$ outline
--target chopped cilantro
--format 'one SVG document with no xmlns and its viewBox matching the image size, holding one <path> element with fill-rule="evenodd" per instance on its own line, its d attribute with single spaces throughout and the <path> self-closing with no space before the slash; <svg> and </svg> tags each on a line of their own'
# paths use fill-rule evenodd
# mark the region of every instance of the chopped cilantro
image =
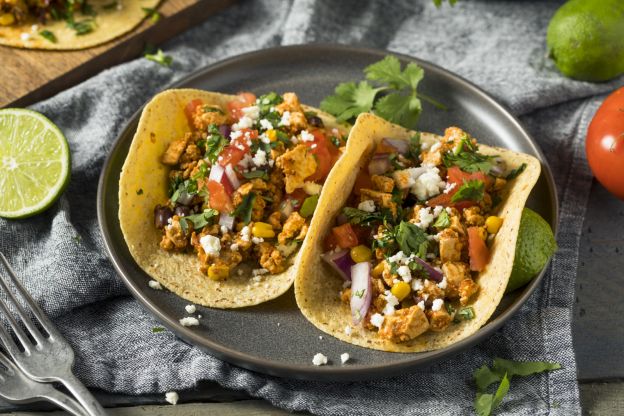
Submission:
<svg viewBox="0 0 624 416">
<path fill-rule="evenodd" d="M 188 225 L 187 221 L 193 225 L 193 230 L 198 230 L 209 224 L 213 218 L 219 214 L 217 210 L 213 209 L 205 209 L 202 213 L 186 216 L 180 218 L 181 227 L 183 223 Z"/>
<path fill-rule="evenodd" d="M 73 18 L 67 20 L 67 26 L 75 31 L 77 36 L 84 35 L 93 31 L 95 27 L 95 21 L 92 19 L 87 19 L 80 21 L 74 21 Z"/>
<path fill-rule="evenodd" d="M 176 203 L 181 196 L 185 195 L 192 196 L 197 193 L 198 189 L 197 183 L 195 179 L 191 178 L 183 181 L 177 182 L 177 188 L 173 192 L 171 199 L 172 203 Z"/>
<path fill-rule="evenodd" d="M 394 236 L 401 250 L 406 255 L 415 254 L 423 260 L 426 256 L 429 245 L 429 241 L 425 232 L 419 227 L 414 224 L 404 221 L 403 221 L 394 229 Z"/>
<path fill-rule="evenodd" d="M 354 119 L 361 113 L 371 111 L 376 97 L 378 93 L 387 88 L 373 88 L 367 81 L 360 81 L 360 83 L 350 82 L 339 84 L 335 89 L 335 94 L 327 97 L 320 104 L 321 109 L 330 113 L 336 116 L 338 121 L 346 121 Z"/>
<path fill-rule="evenodd" d="M 147 18 L 151 19 L 151 23 L 155 23 L 159 21 L 162 16 L 161 15 L 155 8 L 142 7 L 142 9 L 145 13 Z"/>
<path fill-rule="evenodd" d="M 250 192 L 244 197 L 242 202 L 237 206 L 233 214 L 233 215 L 241 220 L 244 224 L 248 224 L 251 220 L 252 210 L 256 196 L 255 192 Z"/>
<path fill-rule="evenodd" d="M 463 320 L 470 320 L 474 319 L 475 315 L 474 309 L 471 307 L 462 307 L 464 308 L 460 308 L 454 318 L 454 322 L 457 323 L 461 322 Z"/>
<path fill-rule="evenodd" d="M 81 9 L 81 13 L 86 16 L 90 16 L 94 17 L 98 14 L 97 13 L 90 3 L 89 5 L 86 1 L 82 3 Z"/>
<path fill-rule="evenodd" d="M 485 185 L 483 181 L 479 180 L 471 180 L 463 182 L 463 184 L 451 198 L 451 202 L 466 201 L 466 200 L 477 201 L 477 202 L 482 200 L 484 196 L 484 189 Z"/>
<path fill-rule="evenodd" d="M 198 170 L 192 177 L 192 179 L 199 179 L 204 178 L 208 176 L 210 171 L 209 165 L 205 163 L 201 163 L 203 164 L 199 165 Z"/>
<path fill-rule="evenodd" d="M 480 154 L 477 148 L 472 142 L 469 136 L 465 135 L 453 151 L 453 152 L 444 153 L 443 160 L 446 167 L 457 166 L 463 171 L 471 173 L 479 171 L 486 173 L 490 171 L 495 164 L 494 156 Z"/>
<path fill-rule="evenodd" d="M 204 157 L 209 159 L 211 163 L 215 163 L 217 160 L 219 155 L 223 149 L 228 143 L 228 141 L 220 132 L 215 124 L 211 124 L 208 128 L 208 132 L 209 134 L 206 139 L 206 149 Z"/>
<path fill-rule="evenodd" d="M 251 179 L 258 178 L 266 180 L 270 179 L 269 178 L 267 171 L 258 169 L 254 171 L 244 172 L 241 174 L 247 179 Z"/>
<path fill-rule="evenodd" d="M 420 133 L 416 133 L 416 134 L 412 136 L 409 140 L 409 147 L 408 152 L 406 155 L 407 158 L 414 160 L 419 160 L 421 149 Z"/>
<path fill-rule="evenodd" d="M 165 331 L 165 328 L 163 327 L 153 327 L 152 329 L 152 333 L 160 333 Z"/>
<path fill-rule="evenodd" d="M 450 226 L 450 218 L 448 212 L 444 210 L 440 212 L 440 213 L 433 224 L 434 228 L 439 229 L 444 229 Z"/>
<path fill-rule="evenodd" d="M 368 225 L 375 222 L 383 222 L 388 219 L 388 213 L 380 212 L 372 212 L 372 213 L 350 207 L 344 207 L 342 212 L 349 220 L 351 224 Z"/>
<path fill-rule="evenodd" d="M 338 147 L 342 146 L 342 142 L 341 138 L 340 138 L 336 136 L 332 135 L 331 137 L 330 135 L 330 140 L 334 146 Z"/>
<path fill-rule="evenodd" d="M 173 58 L 169 56 L 165 55 L 162 49 L 158 49 L 155 53 L 147 53 L 147 51 L 144 55 L 145 58 L 158 64 L 162 66 L 169 67 L 173 62 Z"/>
<path fill-rule="evenodd" d="M 433 4 L 434 3 L 436 7 L 440 7 L 443 4 L 444 0 L 433 0 Z M 448 0 L 449 5 L 453 6 L 456 4 L 458 0 Z"/>
<path fill-rule="evenodd" d="M 526 168 L 527 167 L 526 163 L 522 163 L 519 167 L 509 172 L 505 178 L 506 180 L 510 180 L 515 178 L 521 174 Z"/>
<path fill-rule="evenodd" d="M 56 43 L 57 41 L 57 39 L 53 32 L 50 32 L 52 31 L 46 29 L 39 32 L 39 35 L 52 43 Z"/>
</svg>

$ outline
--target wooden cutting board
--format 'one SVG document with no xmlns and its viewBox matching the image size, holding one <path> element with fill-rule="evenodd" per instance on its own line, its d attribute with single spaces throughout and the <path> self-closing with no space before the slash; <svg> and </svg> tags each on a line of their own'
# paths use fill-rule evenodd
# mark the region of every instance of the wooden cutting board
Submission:
<svg viewBox="0 0 624 416">
<path fill-rule="evenodd" d="M 49 97 L 82 81 L 109 67 L 134 58 L 143 54 L 146 44 L 157 45 L 205 19 L 233 3 L 237 0 L 164 0 L 158 9 L 162 17 L 154 24 L 147 19 L 133 31 L 117 39 L 105 44 L 84 50 L 70 51 L 52 51 L 30 50 L 0 46 L 0 107 L 23 107 Z"/>
</svg>

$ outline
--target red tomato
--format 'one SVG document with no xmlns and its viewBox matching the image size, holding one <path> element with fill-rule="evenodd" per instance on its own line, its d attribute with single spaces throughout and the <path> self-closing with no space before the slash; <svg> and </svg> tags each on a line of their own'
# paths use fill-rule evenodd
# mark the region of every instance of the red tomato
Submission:
<svg viewBox="0 0 624 416">
<path fill-rule="evenodd" d="M 456 186 L 453 190 L 446 194 L 442 193 L 430 199 L 426 203 L 427 206 L 434 207 L 439 205 L 446 207 L 453 207 L 459 210 L 461 210 L 478 204 L 474 201 L 469 200 L 454 202 L 456 203 L 451 202 L 452 197 L 457 191 L 458 187 Z"/>
<path fill-rule="evenodd" d="M 455 183 L 457 188 L 463 185 L 463 183 L 472 180 L 480 180 L 484 182 L 487 190 L 489 188 L 493 181 L 491 177 L 483 172 L 477 171 L 479 172 L 469 173 L 462 171 L 458 166 L 453 166 L 448 168 L 447 175 L 447 181 L 451 183 Z"/>
<path fill-rule="evenodd" d="M 373 186 L 371 178 L 368 173 L 366 168 L 362 168 L 359 172 L 356 178 L 353 188 L 353 193 L 358 196 L 361 194 L 360 189 L 372 189 Z"/>
<path fill-rule="evenodd" d="M 470 270 L 475 271 L 483 271 L 489 260 L 489 250 L 485 242 L 480 236 L 479 227 L 468 227 L 468 244 L 470 263 Z"/>
<path fill-rule="evenodd" d="M 315 172 L 306 179 L 313 181 L 323 181 L 329 173 L 333 165 L 337 159 L 338 149 L 328 140 L 323 132 L 319 130 L 314 130 L 310 133 L 315 137 L 314 141 L 304 143 L 310 148 L 310 152 L 315 155 L 315 158 L 317 162 L 317 167 Z"/>
<path fill-rule="evenodd" d="M 241 137 L 234 140 L 228 145 L 224 147 L 219 156 L 218 161 L 220 165 L 225 167 L 228 164 L 232 164 L 232 166 L 236 166 L 243 158 L 245 154 L 249 152 L 249 147 L 247 144 L 245 139 Z"/>
<path fill-rule="evenodd" d="M 209 180 L 207 186 L 209 193 L 209 201 L 210 207 L 219 211 L 223 213 L 228 213 L 232 211 L 233 207 L 232 202 L 223 184 L 213 180 Z"/>
<path fill-rule="evenodd" d="M 332 232 L 336 240 L 337 245 L 342 248 L 349 248 L 357 246 L 359 244 L 357 236 L 349 223 L 345 223 L 345 224 L 338 226 L 332 228 Z"/>
<path fill-rule="evenodd" d="M 330 232 L 327 236 L 323 242 L 324 251 L 326 252 L 332 250 L 333 250 L 338 246 L 337 239 L 334 233 Z"/>
<path fill-rule="evenodd" d="M 256 100 L 256 96 L 252 93 L 248 92 L 242 92 L 237 95 L 235 99 L 231 101 L 227 104 L 228 111 L 231 116 L 236 120 L 240 119 L 243 115 L 242 108 L 248 107 L 254 105 Z"/>
<path fill-rule="evenodd" d="M 595 114 L 588 128 L 586 140 L 586 153 L 588 162 L 595 177 L 606 189 L 620 199 L 624 199 L 624 87 L 621 87 L 606 98 Z"/>
<path fill-rule="evenodd" d="M 195 114 L 197 107 L 198 107 L 204 104 L 203 103 L 201 99 L 192 99 L 186 106 L 184 111 L 187 118 L 188 122 L 192 129 L 194 129 L 193 116 Z"/>
</svg>

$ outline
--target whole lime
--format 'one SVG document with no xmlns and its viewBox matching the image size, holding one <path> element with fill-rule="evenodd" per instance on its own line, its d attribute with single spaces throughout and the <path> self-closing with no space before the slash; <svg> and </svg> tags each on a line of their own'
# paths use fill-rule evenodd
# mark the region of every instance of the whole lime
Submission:
<svg viewBox="0 0 624 416">
<path fill-rule="evenodd" d="M 513 268 L 507 287 L 506 292 L 510 292 L 525 285 L 542 270 L 550 258 L 558 248 L 550 225 L 538 214 L 534 211 L 525 207 L 522 213 L 515 253 Z"/>
<path fill-rule="evenodd" d="M 547 44 L 550 56 L 558 68 L 564 75 L 575 79 L 589 81 L 605 81 L 624 73 L 624 0 L 570 0 L 557 10 L 549 24 L 547 32 Z"/>
</svg>

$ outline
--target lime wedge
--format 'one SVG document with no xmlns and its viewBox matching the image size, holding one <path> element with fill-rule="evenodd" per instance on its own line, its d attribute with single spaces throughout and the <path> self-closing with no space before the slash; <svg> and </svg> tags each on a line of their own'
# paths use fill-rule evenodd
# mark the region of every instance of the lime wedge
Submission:
<svg viewBox="0 0 624 416">
<path fill-rule="evenodd" d="M 11 218 L 23 218 L 42 212 L 55 202 L 69 181 L 71 165 L 69 147 L 61 130 L 46 117 L 30 109 L 0 109 L 0 217 Z"/>
</svg>

